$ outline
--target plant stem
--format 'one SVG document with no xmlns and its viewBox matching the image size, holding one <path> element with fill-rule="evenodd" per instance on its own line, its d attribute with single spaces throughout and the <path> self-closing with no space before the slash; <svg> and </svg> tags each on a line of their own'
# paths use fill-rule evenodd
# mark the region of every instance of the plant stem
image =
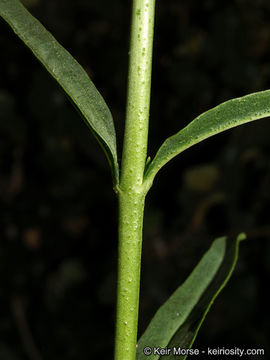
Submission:
<svg viewBox="0 0 270 360">
<path fill-rule="evenodd" d="M 154 18 L 155 0 L 133 0 L 129 68 L 126 119 L 121 172 L 119 192 L 119 242 L 118 265 L 117 304 L 115 350 L 115 360 L 134 360 L 136 356 L 137 331 L 139 300 L 140 276 L 142 237 L 144 203 L 146 191 L 143 181 L 147 150 L 148 126 L 150 99 Z"/>
<path fill-rule="evenodd" d="M 139 297 L 141 252 L 142 236 L 143 208 L 144 208 L 144 196 L 133 196 L 121 194 L 119 198 L 119 241 L 118 264 L 118 278 L 117 301 L 116 330 L 115 360 L 134 360 L 136 355 L 137 330 Z"/>
</svg>

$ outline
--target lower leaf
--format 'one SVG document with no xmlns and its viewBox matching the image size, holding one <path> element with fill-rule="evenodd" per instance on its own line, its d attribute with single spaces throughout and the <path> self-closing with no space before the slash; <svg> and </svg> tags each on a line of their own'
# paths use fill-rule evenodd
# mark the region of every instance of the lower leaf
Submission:
<svg viewBox="0 0 270 360">
<path fill-rule="evenodd" d="M 245 238 L 245 234 L 239 234 L 236 240 L 224 237 L 216 239 L 187 279 L 172 295 L 165 304 L 161 306 L 151 321 L 148 327 L 140 339 L 138 344 L 136 360 L 146 359 L 150 360 L 165 359 L 187 359 L 186 349 L 190 349 L 197 335 L 199 329 L 216 297 L 227 283 L 235 267 L 237 261 L 239 248 L 239 242 Z M 160 349 L 172 349 L 168 355 L 162 354 Z M 178 350 L 178 354 L 173 354 L 173 348 Z M 179 349 L 183 349 L 183 353 L 179 353 Z"/>
</svg>

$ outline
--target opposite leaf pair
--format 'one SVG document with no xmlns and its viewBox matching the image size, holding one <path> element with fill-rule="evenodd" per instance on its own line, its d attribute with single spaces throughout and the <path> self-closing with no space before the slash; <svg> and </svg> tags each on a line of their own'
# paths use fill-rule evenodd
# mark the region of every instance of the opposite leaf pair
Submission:
<svg viewBox="0 0 270 360">
<path fill-rule="evenodd" d="M 29 47 L 36 57 L 64 90 L 98 140 L 106 155 L 111 166 L 115 188 L 119 185 L 119 169 L 118 165 L 115 130 L 111 113 L 104 100 L 81 65 L 65 50 L 45 28 L 42 24 L 29 13 L 18 0 L 1 0 L 0 7 L 0 15 L 12 28 L 25 44 Z M 174 157 L 186 149 L 216 134 L 245 123 L 270 116 L 270 89 L 227 101 L 199 116 L 183 129 L 176 134 L 165 140 L 152 161 L 147 164 L 145 175 L 145 184 L 147 191 L 151 186 L 154 178 L 161 167 Z"/>
</svg>

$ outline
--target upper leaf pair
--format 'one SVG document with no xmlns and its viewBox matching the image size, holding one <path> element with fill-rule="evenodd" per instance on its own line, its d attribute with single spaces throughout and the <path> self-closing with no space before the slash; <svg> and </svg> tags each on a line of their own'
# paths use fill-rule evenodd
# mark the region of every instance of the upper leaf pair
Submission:
<svg viewBox="0 0 270 360">
<path fill-rule="evenodd" d="M 85 71 L 73 57 L 55 39 L 44 27 L 41 23 L 30 14 L 18 0 L 0 0 L 0 16 L 12 27 L 15 32 L 30 49 L 47 70 L 61 86 L 75 106 L 101 145 L 109 161 L 112 170 L 115 187 L 119 182 L 119 171 L 118 167 L 115 131 L 112 116 L 104 100 Z M 145 188 L 149 189 L 155 176 L 161 167 L 178 154 L 195 144 L 209 137 L 244 123 L 266 117 L 270 115 L 270 90 L 248 95 L 244 97 L 230 100 L 200 115 L 185 128 L 165 141 L 158 151 L 152 162 L 148 163 L 145 174 Z"/>
</svg>

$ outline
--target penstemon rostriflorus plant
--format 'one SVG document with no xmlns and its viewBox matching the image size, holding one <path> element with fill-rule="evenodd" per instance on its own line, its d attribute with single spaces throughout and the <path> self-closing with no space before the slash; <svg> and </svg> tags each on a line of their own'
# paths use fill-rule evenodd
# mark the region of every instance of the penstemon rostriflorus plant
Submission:
<svg viewBox="0 0 270 360">
<path fill-rule="evenodd" d="M 191 348 L 198 331 L 212 303 L 229 279 L 237 261 L 239 242 L 246 235 L 240 234 L 237 239 L 217 238 L 188 278 L 158 311 L 137 344 L 137 335 L 143 219 L 145 198 L 157 173 L 166 163 L 186 149 L 216 134 L 245 123 L 270 116 L 270 91 L 262 91 L 228 101 L 200 115 L 182 130 L 164 141 L 153 160 L 147 159 L 148 124 L 150 99 L 153 35 L 154 27 L 155 0 L 133 0 L 126 118 L 122 159 L 119 171 L 114 125 L 110 111 L 101 96 L 84 70 L 76 61 L 54 38 L 23 6 L 18 0 L 0 0 L 0 15 L 28 47 L 62 88 L 75 106 L 103 149 L 111 167 L 114 189 L 119 199 L 119 242 L 116 325 L 115 350 L 115 360 L 161 359 L 162 354 L 152 352 L 153 347 L 168 348 L 175 346 L 185 349 L 178 357 L 184 359 L 193 352 Z M 173 354 L 168 354 L 167 358 L 173 358 Z"/>
</svg>

